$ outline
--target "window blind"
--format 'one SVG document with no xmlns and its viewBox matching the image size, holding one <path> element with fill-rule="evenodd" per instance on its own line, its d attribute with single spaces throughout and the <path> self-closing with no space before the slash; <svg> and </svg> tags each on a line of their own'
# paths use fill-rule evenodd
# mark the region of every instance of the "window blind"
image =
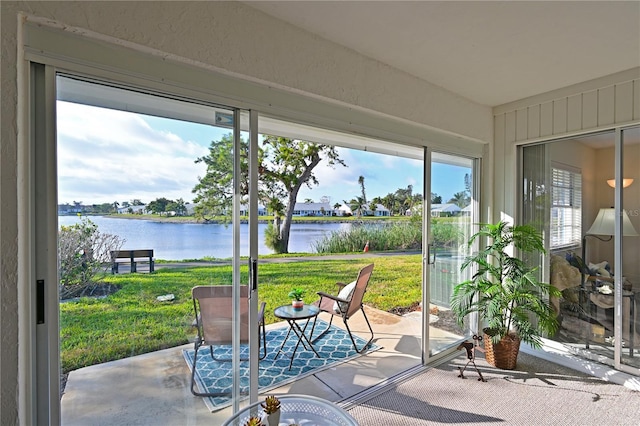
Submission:
<svg viewBox="0 0 640 426">
<path fill-rule="evenodd" d="M 552 168 L 552 182 L 551 193 L 552 199 L 551 206 L 550 247 L 553 249 L 565 248 L 580 245 L 582 230 L 581 216 L 582 181 L 581 172 L 574 170 L 570 170 L 569 167 L 563 168 L 554 165 Z"/>
</svg>

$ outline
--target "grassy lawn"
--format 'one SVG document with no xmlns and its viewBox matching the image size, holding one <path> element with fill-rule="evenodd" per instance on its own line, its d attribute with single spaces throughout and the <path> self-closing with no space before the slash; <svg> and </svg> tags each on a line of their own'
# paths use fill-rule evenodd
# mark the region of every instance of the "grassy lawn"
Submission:
<svg viewBox="0 0 640 426">
<path fill-rule="evenodd" d="M 106 276 L 105 281 L 122 287 L 119 291 L 102 299 L 83 298 L 78 301 L 60 303 L 61 357 L 63 372 L 91 365 L 188 343 L 195 335 L 195 331 L 190 325 L 194 316 L 190 291 L 194 285 L 222 285 L 231 284 L 231 266 L 206 266 L 208 267 L 159 269 L 154 274 L 127 274 Z M 289 302 L 287 295 L 293 286 L 306 289 L 305 302 L 310 303 L 318 299 L 317 290 L 337 294 L 336 281 L 349 282 L 356 278 L 358 270 L 370 262 L 364 259 L 350 260 L 323 260 L 311 258 L 303 262 L 261 264 L 259 268 L 259 298 L 267 303 L 266 324 L 276 322 L 272 309 Z M 421 299 L 421 254 L 375 258 L 375 267 L 364 301 L 367 305 L 384 310 L 411 305 Z M 155 297 L 170 293 L 176 295 L 173 302 L 158 302 Z M 242 266 L 240 279 L 244 285 L 248 282 L 247 266 Z"/>
</svg>

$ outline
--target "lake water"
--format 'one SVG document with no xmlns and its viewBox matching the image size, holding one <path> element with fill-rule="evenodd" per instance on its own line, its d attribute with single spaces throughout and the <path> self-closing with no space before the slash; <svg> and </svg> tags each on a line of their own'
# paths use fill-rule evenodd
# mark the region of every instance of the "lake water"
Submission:
<svg viewBox="0 0 640 426">
<path fill-rule="evenodd" d="M 98 216 L 86 216 L 97 225 L 100 232 L 117 235 L 126 240 L 122 249 L 154 249 L 154 258 L 168 260 L 199 259 L 206 257 L 219 258 L 230 258 L 232 254 L 232 227 L 218 224 L 202 224 L 155 222 L 148 220 L 126 219 Z M 309 253 L 314 252 L 313 243 L 332 232 L 350 229 L 351 223 L 292 223 L 289 245 L 289 252 Z M 240 224 L 240 254 L 248 257 L 248 224 Z M 258 226 L 258 234 L 259 254 L 270 254 L 274 252 L 264 245 L 264 232 L 267 225 L 261 222 Z M 80 222 L 79 216 L 58 216 L 59 225 L 70 225 Z"/>
</svg>

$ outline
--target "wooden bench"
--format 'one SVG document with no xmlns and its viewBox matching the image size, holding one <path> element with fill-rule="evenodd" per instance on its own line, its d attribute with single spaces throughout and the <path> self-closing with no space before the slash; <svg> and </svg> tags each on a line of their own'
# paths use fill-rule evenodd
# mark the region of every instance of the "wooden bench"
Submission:
<svg viewBox="0 0 640 426">
<path fill-rule="evenodd" d="M 154 260 L 153 258 L 154 254 L 153 249 L 142 249 L 140 250 L 123 250 L 111 251 L 112 266 L 111 271 L 113 275 L 119 272 L 119 264 L 122 263 L 130 262 L 130 272 L 134 273 L 137 272 L 137 262 L 149 262 L 149 272 L 154 272 Z"/>
</svg>

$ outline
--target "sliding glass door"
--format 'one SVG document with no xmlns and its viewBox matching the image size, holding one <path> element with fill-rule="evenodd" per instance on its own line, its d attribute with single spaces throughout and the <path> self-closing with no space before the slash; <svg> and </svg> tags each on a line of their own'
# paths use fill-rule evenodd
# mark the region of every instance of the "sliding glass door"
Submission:
<svg viewBox="0 0 640 426">
<path fill-rule="evenodd" d="M 435 152 L 431 152 L 429 156 L 430 196 L 427 200 L 429 208 L 424 212 L 424 220 L 429 223 L 429 234 L 426 263 L 426 288 L 428 308 L 423 311 L 428 318 L 428 338 L 429 356 L 434 356 L 456 345 L 465 338 L 478 333 L 477 328 L 471 325 L 477 323 L 477 318 L 466 318 L 463 328 L 458 325 L 450 309 L 450 298 L 455 285 L 471 277 L 472 272 L 469 268 L 461 272 L 461 265 L 473 248 L 466 245 L 477 223 L 478 201 L 476 186 L 477 179 L 476 164 L 478 160 L 460 156 Z"/>
<path fill-rule="evenodd" d="M 636 282 L 639 275 L 637 257 L 638 240 L 637 231 L 640 225 L 637 163 L 640 159 L 639 128 L 629 128 L 532 145 L 522 147 L 522 220 L 539 228 L 543 233 L 548 254 L 542 263 L 541 270 L 545 278 L 562 292 L 562 296 L 550 300 L 561 326 L 555 336 L 549 336 L 562 343 L 573 352 L 637 374 L 640 366 L 637 355 L 638 339 L 637 335 Z"/>
<path fill-rule="evenodd" d="M 637 261 L 640 244 L 640 176 L 637 171 L 640 163 L 640 127 L 616 130 L 616 148 L 621 154 L 615 157 L 614 192 L 615 205 L 620 207 L 615 209 L 616 217 L 620 219 L 615 222 L 614 237 L 615 243 L 614 268 L 620 272 L 615 275 L 614 286 L 614 295 L 616 300 L 615 321 L 621 325 L 615 329 L 614 339 L 621 344 L 616 345 L 616 359 L 624 369 L 636 374 L 640 373 L 639 351 L 640 347 L 640 338 L 638 326 L 638 303 L 640 287 L 640 266 Z"/>
<path fill-rule="evenodd" d="M 168 423 L 219 423 L 245 404 L 258 398 L 258 371 L 268 380 L 288 374 L 291 360 L 305 366 L 285 384 L 275 379 L 268 391 L 306 393 L 334 398 L 356 394 L 451 348 L 469 333 L 457 327 L 447 308 L 451 286 L 465 278 L 458 272 L 477 211 L 477 160 L 450 154 L 430 153 L 426 174 L 423 148 L 297 124 L 169 91 L 137 86 L 115 79 L 82 75 L 34 65 L 34 112 L 34 187 L 38 277 L 33 306 L 45 305 L 45 314 L 36 331 L 39 372 L 37 400 L 52 423 L 83 424 L 95 422 L 134 423 L 151 410 Z M 277 356 L 279 345 L 267 345 L 268 360 L 259 360 L 264 354 L 256 316 L 264 300 L 267 340 L 292 326 L 274 315 L 279 306 L 291 306 L 287 295 L 294 286 L 306 286 L 305 303 L 316 302 L 318 290 L 338 294 L 335 283 L 355 280 L 359 270 L 372 263 L 376 265 L 364 299 L 366 318 L 358 312 L 348 325 L 337 316 L 332 325 L 347 350 L 323 347 L 311 336 L 312 347 Z M 310 258 L 305 264 L 274 260 L 264 276 L 264 299 L 257 300 L 258 256 L 268 251 L 269 226 L 277 223 L 276 215 L 263 217 L 281 207 L 264 202 L 274 182 L 258 182 L 272 145 L 322 144 L 317 178 L 323 186 L 311 194 L 304 185 L 292 205 L 288 252 L 350 253 L 339 260 Z M 212 352 L 204 342 L 200 299 L 219 299 L 217 291 L 198 293 L 194 304 L 192 288 L 229 288 L 218 308 L 229 313 L 221 322 L 227 341 L 215 342 Z M 388 348 L 369 358 L 354 351 L 351 332 L 359 349 L 369 339 L 368 320 L 374 335 L 370 351 Z M 426 176 L 430 182 L 427 197 L 418 193 Z M 200 394 L 222 391 L 225 396 L 193 396 L 191 389 Z M 318 317 L 319 323 L 331 319 L 326 311 Z M 314 373 L 305 368 L 327 362 Z M 194 339 L 202 344 L 196 360 Z M 269 194 L 284 200 L 278 190 Z"/>
<path fill-rule="evenodd" d="M 217 402 L 238 409 L 241 401 L 257 397 L 258 322 L 257 279 L 257 203 L 255 182 L 257 174 L 257 120 L 254 113 L 67 74 L 59 74 L 56 79 L 57 181 L 60 346 L 62 423 L 94 422 L 97 411 L 89 408 L 102 406 L 107 397 L 110 405 L 125 406 L 131 394 L 117 391 L 120 386 L 139 389 L 138 396 L 166 380 L 188 378 L 185 388 L 204 397 L 205 402 L 214 400 L 205 394 L 216 394 Z M 131 415 L 119 413 L 113 420 L 119 423 L 137 422 Z M 167 412 L 166 422 L 180 422 L 185 419 L 180 413 Z M 162 386 L 154 392 L 157 399 L 170 390 Z M 239 258 L 250 255 L 249 267 Z M 169 365 L 176 375 L 167 373 Z M 58 298 L 50 305 L 58 307 Z M 194 398 L 188 393 L 185 402 Z"/>
</svg>

